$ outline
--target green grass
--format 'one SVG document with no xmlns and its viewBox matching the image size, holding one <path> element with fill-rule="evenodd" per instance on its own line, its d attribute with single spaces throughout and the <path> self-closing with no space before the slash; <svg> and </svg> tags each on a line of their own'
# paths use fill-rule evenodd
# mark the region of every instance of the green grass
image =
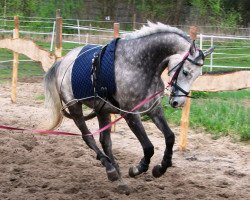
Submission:
<svg viewBox="0 0 250 200">
<path fill-rule="evenodd" d="M 190 126 L 193 128 L 202 127 L 213 135 L 214 138 L 217 138 L 221 136 L 225 136 L 229 135 L 235 138 L 239 138 L 241 140 L 250 140 L 250 90 L 240 90 L 241 91 L 211 93 L 209 92 L 193 92 L 193 96 L 197 99 L 192 99 L 190 115 Z M 169 106 L 165 99 L 163 102 L 165 109 L 165 115 L 168 121 L 175 124 L 179 125 L 181 117 L 181 109 L 174 109 Z"/>
<path fill-rule="evenodd" d="M 64 55 L 62 56 L 66 55 L 69 51 L 70 50 L 77 47 L 82 46 L 84 45 L 80 44 L 77 44 L 73 43 L 75 44 L 67 43 L 63 43 L 62 55 Z M 50 43 L 46 43 L 41 41 L 35 41 L 36 44 L 40 46 L 40 47 L 49 51 L 50 49 L 50 45 L 51 45 Z M 54 45 L 53 48 L 55 48 Z"/>
<path fill-rule="evenodd" d="M 40 101 L 44 101 L 45 100 L 45 96 L 43 95 L 38 95 L 34 97 L 35 100 Z"/>
<path fill-rule="evenodd" d="M 220 38 L 220 41 L 214 41 L 215 50 L 213 56 L 213 65 L 222 66 L 227 66 L 246 67 L 250 67 L 250 40 L 239 40 L 241 41 L 234 40 L 226 41 L 222 42 Z M 229 71 L 234 70 L 236 69 L 215 68 L 213 68 L 213 71 Z M 205 61 L 205 65 L 210 65 L 210 57 L 207 57 Z M 205 42 L 204 45 L 204 49 L 208 48 L 210 46 L 210 42 Z M 211 71 L 209 67 L 204 67 L 202 72 L 206 72 Z M 245 54 L 243 55 L 238 55 L 240 54 Z M 233 49 L 236 48 L 238 49 Z"/>
<path fill-rule="evenodd" d="M 19 63 L 18 74 L 18 78 L 21 79 L 33 77 L 40 76 L 44 75 L 44 72 L 40 64 L 35 62 L 29 61 L 20 61 Z M 13 62 L 11 61 L 10 62 L 0 63 L 0 83 L 8 81 L 10 81 L 12 76 L 12 68 Z M 2 61 L 12 60 L 13 58 L 13 52 L 9 50 L 5 49 L 0 49 L 0 62 Z M 76 44 L 64 44 L 64 48 L 65 48 L 62 53 L 64 55 L 71 49 L 75 48 L 76 47 L 80 45 Z M 49 43 L 41 42 L 36 41 L 36 44 L 40 46 L 42 48 L 49 50 L 50 46 L 50 44 Z M 19 55 L 19 60 L 30 60 L 29 58 L 24 55 L 20 54 Z"/>
<path fill-rule="evenodd" d="M 203 102 L 195 102 L 191 109 L 191 115 L 190 113 L 191 118 L 190 123 L 192 127 L 204 127 L 216 137 L 223 135 L 235 135 L 239 136 L 243 140 L 250 139 L 250 119 L 250 108 L 246 108 L 243 106 L 230 102 L 212 99 L 213 100 L 203 100 Z"/>
<path fill-rule="evenodd" d="M 28 78 L 32 77 L 41 76 L 45 73 L 39 63 L 37 63 L 30 61 L 21 61 L 19 62 L 18 73 L 18 79 Z M 3 82 L 10 81 L 12 76 L 12 68 L 13 62 L 11 61 L 10 62 L 2 63 L 0 63 L 0 83 Z M 10 60 L 14 59 L 13 58 L 13 54 L 11 51 L 4 49 L 0 49 L 0 61 Z M 30 60 L 29 58 L 21 54 L 19 54 L 19 60 Z"/>
<path fill-rule="evenodd" d="M 233 100 L 237 101 L 238 99 L 242 99 L 242 100 L 246 99 L 250 100 L 250 90 L 240 90 L 236 91 L 220 92 L 193 92 L 193 94 L 192 95 L 197 98 L 219 98 L 225 100 Z"/>
</svg>

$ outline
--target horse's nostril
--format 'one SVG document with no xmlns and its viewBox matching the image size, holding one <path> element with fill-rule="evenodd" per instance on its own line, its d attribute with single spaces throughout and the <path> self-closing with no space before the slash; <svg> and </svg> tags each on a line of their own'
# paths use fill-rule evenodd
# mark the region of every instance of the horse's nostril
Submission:
<svg viewBox="0 0 250 200">
<path fill-rule="evenodd" d="M 172 107 L 177 107 L 178 106 L 178 102 L 177 101 L 173 101 L 172 105 L 174 106 Z"/>
</svg>

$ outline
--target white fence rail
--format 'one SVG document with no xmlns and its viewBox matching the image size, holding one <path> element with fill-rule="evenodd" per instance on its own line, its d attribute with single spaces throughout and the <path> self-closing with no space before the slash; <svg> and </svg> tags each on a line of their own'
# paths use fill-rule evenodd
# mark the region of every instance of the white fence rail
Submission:
<svg viewBox="0 0 250 200">
<path fill-rule="evenodd" d="M 200 50 L 201 49 L 206 49 L 210 46 L 215 46 L 215 52 L 209 56 L 209 64 L 205 64 L 204 66 L 210 68 L 210 71 L 213 71 L 213 68 L 221 68 L 242 69 L 249 69 L 250 71 L 250 37 L 246 36 L 245 37 L 241 36 L 220 36 L 212 35 L 198 34 Z M 240 64 L 238 66 L 222 65 L 218 65 L 216 61 L 223 60 L 227 60 L 234 59 L 234 61 Z M 248 59 L 248 61 L 246 65 L 241 67 L 242 63 L 242 59 Z M 247 53 L 239 53 L 239 51 L 242 51 Z"/>
</svg>

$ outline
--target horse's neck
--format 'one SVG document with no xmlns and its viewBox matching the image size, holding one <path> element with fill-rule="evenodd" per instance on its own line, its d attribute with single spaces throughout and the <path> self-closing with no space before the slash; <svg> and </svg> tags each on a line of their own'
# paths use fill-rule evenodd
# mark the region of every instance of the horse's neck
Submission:
<svg viewBox="0 0 250 200">
<path fill-rule="evenodd" d="M 165 59 L 175 54 L 179 53 L 179 54 L 183 53 L 187 51 L 190 44 L 189 43 L 186 39 L 178 35 L 172 34 L 168 34 L 158 33 L 160 34 L 155 34 L 151 35 L 141 38 L 135 39 L 134 41 L 130 41 L 131 45 L 129 46 L 133 49 L 129 52 L 133 52 L 133 56 L 136 60 L 137 58 L 137 63 L 141 63 L 141 67 L 148 71 L 152 71 L 152 73 L 156 74 L 157 72 L 160 76 L 161 72 L 165 69 L 160 66 L 160 65 L 164 59 Z"/>
</svg>

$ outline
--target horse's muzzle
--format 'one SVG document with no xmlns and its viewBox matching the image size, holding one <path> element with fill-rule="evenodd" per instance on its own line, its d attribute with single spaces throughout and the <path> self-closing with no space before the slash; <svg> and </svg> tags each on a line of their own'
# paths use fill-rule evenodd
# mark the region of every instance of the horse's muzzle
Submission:
<svg viewBox="0 0 250 200">
<path fill-rule="evenodd" d="M 173 97 L 170 97 L 169 101 L 169 105 L 170 103 L 171 107 L 176 108 L 178 107 L 178 101 L 175 101 Z"/>
<path fill-rule="evenodd" d="M 185 101 L 185 97 L 178 97 L 170 96 L 169 100 L 169 104 L 172 105 L 170 106 L 174 108 L 183 107 Z"/>
</svg>

